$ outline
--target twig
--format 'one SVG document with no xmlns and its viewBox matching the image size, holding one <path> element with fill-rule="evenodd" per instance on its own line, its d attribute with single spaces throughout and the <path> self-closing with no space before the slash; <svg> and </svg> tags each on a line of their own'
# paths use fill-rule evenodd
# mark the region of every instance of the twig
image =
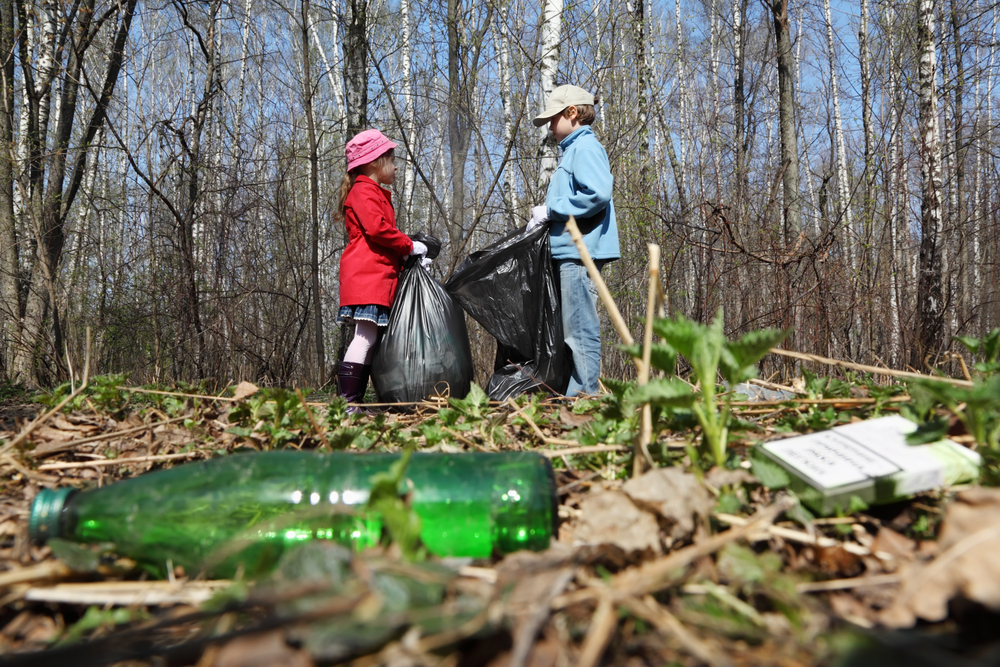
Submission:
<svg viewBox="0 0 1000 667">
<path fill-rule="evenodd" d="M 943 382 L 969 388 L 974 385 L 971 381 L 939 376 L 935 376 L 918 373 L 871 366 L 833 359 L 816 355 L 776 348 L 771 348 L 771 352 L 779 355 L 822 364 L 850 369 L 875 374 L 914 379 L 920 379 Z"/>
<path fill-rule="evenodd" d="M 554 598 L 562 593 L 574 575 L 574 568 L 568 567 L 557 574 L 542 599 L 540 599 L 529 617 L 515 630 L 512 649 L 508 667 L 524 667 L 537 634 L 551 614 L 551 603 Z"/>
<path fill-rule="evenodd" d="M 320 428 L 311 410 L 308 406 L 305 398 L 300 388 L 296 388 L 296 393 L 304 410 L 306 413 L 309 420 L 321 441 L 326 448 L 329 449 L 329 444 L 326 435 L 325 430 Z"/>
<path fill-rule="evenodd" d="M 699 585 L 687 585 L 682 587 L 681 591 L 688 594 L 709 595 L 715 598 L 720 602 L 748 618 L 751 622 L 759 627 L 765 627 L 766 623 L 760 613 L 752 606 L 736 597 L 724 586 L 717 585 L 709 580 Z"/>
<path fill-rule="evenodd" d="M 174 392 L 159 390 L 155 390 L 132 387 L 122 387 L 121 390 L 136 393 L 152 394 L 187 398 L 200 399 L 212 401 L 237 402 L 244 399 L 239 399 L 232 397 L 216 396 L 195 394 L 191 394 L 180 392 Z"/>
<path fill-rule="evenodd" d="M 617 625 L 617 616 L 614 609 L 613 597 L 607 589 L 601 592 L 596 610 L 592 617 L 577 663 L 578 667 L 592 667 L 597 664 L 605 649 L 613 631 Z"/>
<path fill-rule="evenodd" d="M 83 382 L 80 387 L 64 399 L 56 406 L 40 417 L 35 419 L 32 423 L 18 434 L 15 438 L 0 449 L 0 454 L 4 454 L 23 443 L 39 426 L 45 422 L 86 389 L 89 383 L 90 350 L 91 342 L 90 328 L 87 326 L 86 335 L 86 351 Z"/>
<path fill-rule="evenodd" d="M 56 447 L 47 449 L 40 452 L 36 450 L 29 453 L 32 458 L 42 458 L 69 450 L 81 445 L 99 441 L 113 439 L 156 428 L 158 426 L 181 422 L 189 417 L 178 417 L 172 419 L 123 430 L 106 433 L 99 435 L 66 442 Z"/>
<path fill-rule="evenodd" d="M 39 474 L 23 466 L 8 454 L 0 455 L 0 460 L 9 465 L 23 475 L 34 481 L 39 481 L 48 483 L 52 483 L 58 481 L 58 479 L 53 477 Z"/>
<path fill-rule="evenodd" d="M 588 252 L 574 217 L 570 215 L 565 227 L 569 232 L 581 257 L 581 261 L 587 269 L 590 277 L 593 282 L 614 326 L 622 341 L 627 345 L 634 345 L 634 339 L 629 331 L 625 322 L 599 271 Z M 637 369 L 641 370 L 641 359 L 633 357 L 633 361 L 636 365 Z"/>
<path fill-rule="evenodd" d="M 758 533 L 747 536 L 749 541 L 762 541 L 771 537 L 779 537 L 788 541 L 804 544 L 814 545 L 823 548 L 835 547 L 839 546 L 850 553 L 861 556 L 871 555 L 870 549 L 861 545 L 850 542 L 843 542 L 821 535 L 815 535 L 792 529 L 772 525 L 766 527 Z M 728 514 L 721 513 L 712 515 L 721 522 L 737 526 L 747 526 L 750 520 Z"/>
<path fill-rule="evenodd" d="M 518 407 L 512 398 L 508 398 L 506 402 L 520 417 L 526 421 L 537 437 L 546 444 L 565 446 L 575 446 L 579 442 L 565 439 L 546 437 L 531 417 Z"/>
<path fill-rule="evenodd" d="M 798 502 L 790 497 L 785 497 L 766 508 L 762 509 L 749 519 L 746 525 L 733 528 L 676 551 L 664 557 L 624 571 L 614 576 L 612 586 L 620 596 L 628 596 L 643 595 L 653 593 L 661 589 L 673 578 L 675 574 L 702 556 L 711 554 L 734 541 L 745 538 L 754 532 L 760 532 L 770 525 L 781 513 L 794 506 Z"/>
<path fill-rule="evenodd" d="M 797 584 L 796 589 L 799 593 L 811 593 L 858 588 L 868 586 L 887 585 L 899 583 L 902 579 L 901 575 L 897 573 L 873 575 L 858 577 L 815 582 L 805 582 Z"/>
<path fill-rule="evenodd" d="M 540 450 L 537 452 L 548 458 L 556 458 L 562 456 L 618 451 L 629 451 L 631 447 L 623 445 L 598 445 L 594 446 L 586 446 L 557 450 Z"/>
<path fill-rule="evenodd" d="M 54 560 L 36 565 L 0 573 L 0 588 L 22 583 L 59 578 L 71 574 L 72 570 L 62 562 Z"/>
<path fill-rule="evenodd" d="M 643 341 L 642 363 L 638 373 L 638 386 L 647 385 L 650 377 L 652 336 L 653 332 L 653 323 L 657 308 L 657 302 L 659 275 L 660 253 L 659 245 L 654 244 L 648 244 L 649 254 L 649 284 L 647 298 L 646 318 Z M 656 467 L 649 452 L 648 447 L 652 438 L 652 425 L 651 406 L 647 403 L 642 406 L 642 420 L 639 436 L 636 440 L 636 451 L 633 460 L 633 477 L 637 477 L 642 474 L 645 462 L 652 468 Z"/>
<path fill-rule="evenodd" d="M 623 605 L 633 614 L 658 628 L 662 633 L 673 636 L 680 644 L 683 650 L 698 660 L 714 667 L 727 667 L 732 664 L 728 658 L 698 638 L 679 621 L 673 614 L 660 604 L 651 596 L 645 596 L 641 601 L 635 598 L 629 598 L 623 601 Z"/>
<path fill-rule="evenodd" d="M 91 467 L 137 463 L 157 461 L 163 461 L 195 457 L 199 452 L 190 452 L 185 453 L 162 455 L 155 455 L 125 458 L 120 458 L 100 460 L 85 462 L 73 462 L 46 464 L 39 466 L 38 470 L 60 470 Z"/>
<path fill-rule="evenodd" d="M 138 605 L 200 604 L 208 600 L 217 592 L 230 586 L 232 582 L 227 580 L 191 581 L 180 583 L 172 583 L 168 581 L 65 583 L 49 587 L 37 587 L 29 589 L 24 596 L 25 600 L 66 604 L 131 606 Z"/>
<path fill-rule="evenodd" d="M 768 401 L 733 401 L 730 405 L 734 407 L 746 407 L 751 406 L 755 407 L 780 406 L 789 404 L 802 405 L 835 405 L 852 406 L 876 404 L 880 401 L 884 403 L 909 402 L 911 398 L 908 394 L 899 396 L 889 397 L 884 399 L 870 398 L 834 398 L 812 399 L 792 399 Z"/>
</svg>

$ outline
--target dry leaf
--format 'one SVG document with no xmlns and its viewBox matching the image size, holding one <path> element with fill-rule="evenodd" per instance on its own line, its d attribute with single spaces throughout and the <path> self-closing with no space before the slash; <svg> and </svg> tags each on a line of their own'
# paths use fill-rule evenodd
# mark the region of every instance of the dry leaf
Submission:
<svg viewBox="0 0 1000 667">
<path fill-rule="evenodd" d="M 658 468 L 639 477 L 628 480 L 621 488 L 635 503 L 658 513 L 672 524 L 670 536 L 673 540 L 685 539 L 693 533 L 696 525 L 696 517 L 704 517 L 710 513 L 714 505 L 714 499 L 693 474 L 685 473 L 681 468 Z"/>
<path fill-rule="evenodd" d="M 882 527 L 870 546 L 870 550 L 878 556 L 886 555 L 898 560 L 913 560 L 916 549 L 916 543 L 911 539 L 887 527 Z"/>
<path fill-rule="evenodd" d="M 561 406 L 559 411 L 560 419 L 563 423 L 570 427 L 575 428 L 583 425 L 589 422 L 593 419 L 593 415 L 578 415 L 573 413 L 564 406 Z"/>
<path fill-rule="evenodd" d="M 95 425 L 87 423 L 80 424 L 71 422 L 61 417 L 57 416 L 51 420 L 52 425 L 60 430 L 75 431 L 80 433 L 79 437 L 92 434 L 100 429 Z"/>
<path fill-rule="evenodd" d="M 996 555 L 1000 548 L 1000 490 L 977 487 L 960 493 L 948 507 L 939 538 L 940 554 L 927 564 L 911 563 L 903 572 L 903 581 L 894 603 L 882 613 L 880 620 L 886 626 L 900 628 L 912 626 L 918 617 L 932 622 L 945 619 L 948 614 L 948 601 L 960 594 L 991 609 L 1000 611 L 1000 559 Z"/>
<path fill-rule="evenodd" d="M 856 555 L 849 552 L 840 545 L 828 547 L 815 547 L 815 562 L 823 572 L 835 577 L 852 577 L 860 575 L 864 569 L 862 560 Z"/>
<path fill-rule="evenodd" d="M 242 400 L 256 393 L 259 388 L 251 382 L 245 381 L 239 383 L 235 391 L 234 396 L 234 400 Z"/>
<path fill-rule="evenodd" d="M 573 537 L 576 542 L 595 544 L 613 544 L 627 551 L 641 551 L 651 548 L 657 554 L 661 552 L 658 524 L 653 515 L 640 509 L 623 493 L 616 491 L 607 491 L 585 498 L 580 504 L 581 515 L 574 525 Z"/>
</svg>

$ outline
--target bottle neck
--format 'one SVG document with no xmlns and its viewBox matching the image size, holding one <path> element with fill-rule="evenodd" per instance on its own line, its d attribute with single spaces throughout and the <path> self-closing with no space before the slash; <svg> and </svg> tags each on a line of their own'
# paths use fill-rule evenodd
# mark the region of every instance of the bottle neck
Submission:
<svg viewBox="0 0 1000 667">
<path fill-rule="evenodd" d="M 71 487 L 63 487 L 55 489 L 42 488 L 34 499 L 29 520 L 29 536 L 32 541 L 38 544 L 43 544 L 49 539 L 61 536 L 61 520 L 69 498 L 77 491 Z"/>
</svg>

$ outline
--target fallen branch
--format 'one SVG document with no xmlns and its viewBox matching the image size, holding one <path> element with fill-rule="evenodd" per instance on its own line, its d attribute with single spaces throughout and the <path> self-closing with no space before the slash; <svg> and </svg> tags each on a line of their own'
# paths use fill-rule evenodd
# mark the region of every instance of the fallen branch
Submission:
<svg viewBox="0 0 1000 667">
<path fill-rule="evenodd" d="M 24 599 L 30 601 L 48 602 L 65 604 L 130 606 L 145 605 L 202 604 L 218 592 L 230 586 L 232 582 L 225 580 L 214 581 L 191 581 L 180 583 L 173 583 L 168 581 L 68 583 L 64 583 L 49 587 L 34 587 L 25 592 Z"/>
<path fill-rule="evenodd" d="M 125 464 L 172 460 L 186 458 L 191 458 L 197 456 L 198 452 L 185 453 L 162 455 L 155 455 L 135 457 L 110 459 L 98 460 L 86 462 L 73 462 L 46 464 L 39 466 L 38 470 L 60 470 L 101 466 L 118 465 Z"/>
<path fill-rule="evenodd" d="M 81 445 L 106 440 L 122 437 L 149 430 L 162 425 L 166 425 L 181 422 L 189 417 L 178 417 L 172 419 L 148 424 L 119 431 L 115 431 L 85 438 L 69 441 L 52 448 L 41 451 L 34 450 L 28 454 L 33 458 L 42 458 L 69 450 Z"/>
<path fill-rule="evenodd" d="M 902 371 L 853 363 L 805 353 L 773 348 L 769 351 L 775 354 L 811 362 L 865 372 L 873 374 L 914 379 L 920 379 L 943 382 L 963 387 L 971 388 L 974 384 L 970 381 L 940 376 L 935 376 L 906 371 Z"/>
<path fill-rule="evenodd" d="M 902 580 L 901 575 L 894 573 L 888 574 L 841 579 L 813 582 L 806 582 L 797 584 L 796 589 L 799 593 L 812 593 L 839 590 L 844 590 L 872 586 L 898 584 Z"/>
<path fill-rule="evenodd" d="M 51 561 L 35 565 L 0 573 L 0 588 L 7 587 L 12 585 L 36 581 L 56 579 L 70 575 L 73 571 L 61 561 Z"/>
<path fill-rule="evenodd" d="M 861 556 L 872 555 L 870 549 L 861 545 L 850 542 L 843 542 L 821 535 L 815 535 L 801 531 L 772 525 L 765 528 L 756 534 L 748 535 L 748 541 L 757 542 L 774 537 L 779 537 L 788 541 L 826 548 L 839 546 L 850 553 Z M 737 526 L 747 526 L 750 520 L 732 515 L 719 513 L 712 516 L 721 522 Z"/>
<path fill-rule="evenodd" d="M 618 451 L 629 451 L 632 447 L 621 445 L 598 445 L 594 446 L 586 446 L 570 448 L 558 450 L 535 450 L 539 453 L 548 458 L 556 458 L 569 455 L 584 454 Z"/>
</svg>

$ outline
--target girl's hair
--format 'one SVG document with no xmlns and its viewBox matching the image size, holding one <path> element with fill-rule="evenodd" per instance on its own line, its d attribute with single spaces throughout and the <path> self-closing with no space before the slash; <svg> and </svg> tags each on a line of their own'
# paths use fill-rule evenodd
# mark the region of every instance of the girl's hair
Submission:
<svg viewBox="0 0 1000 667">
<path fill-rule="evenodd" d="M 390 150 L 377 158 L 373 161 L 360 166 L 346 173 L 341 180 L 340 187 L 339 203 L 335 212 L 335 219 L 339 221 L 343 221 L 345 214 L 345 203 L 349 193 L 354 184 L 356 177 L 360 174 L 363 167 L 369 166 L 374 169 L 376 174 L 381 174 L 394 159 L 394 150 Z"/>
</svg>

